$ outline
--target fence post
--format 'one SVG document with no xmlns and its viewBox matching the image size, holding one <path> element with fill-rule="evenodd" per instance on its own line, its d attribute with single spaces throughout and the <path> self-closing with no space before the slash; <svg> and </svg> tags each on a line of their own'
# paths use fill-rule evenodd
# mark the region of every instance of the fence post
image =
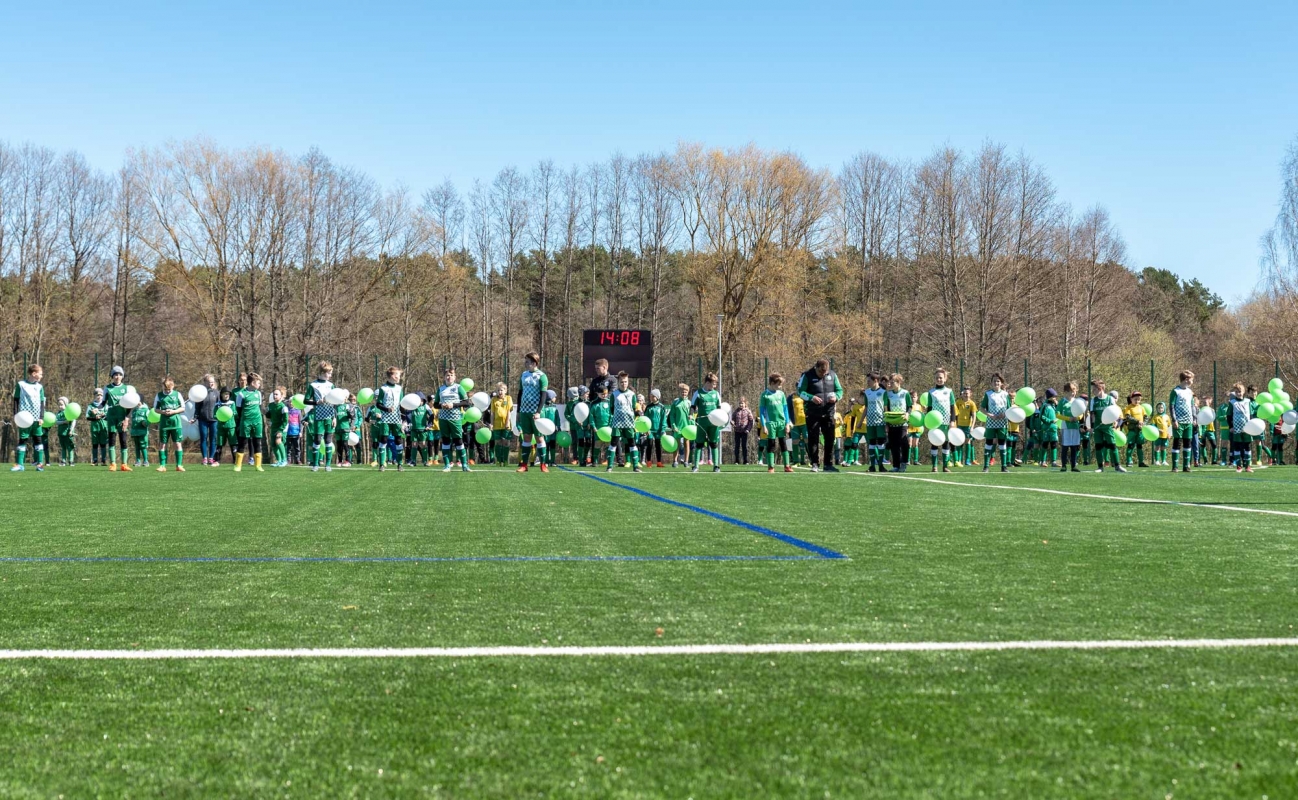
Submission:
<svg viewBox="0 0 1298 800">
<path fill-rule="evenodd" d="M 1087 379 L 1086 388 L 1087 396 L 1090 397 L 1090 394 L 1092 382 L 1092 363 L 1090 357 L 1087 360 Z"/>
<path fill-rule="evenodd" d="M 303 387 L 305 388 L 310 382 L 310 355 L 304 355 L 304 376 Z"/>
<path fill-rule="evenodd" d="M 569 356 L 565 354 L 564 357 L 564 382 L 565 398 L 567 389 L 570 385 L 569 362 Z"/>
<path fill-rule="evenodd" d="M 1150 403 L 1153 403 L 1156 396 L 1155 371 L 1155 359 L 1150 359 L 1150 384 L 1151 388 L 1150 397 Z"/>
<path fill-rule="evenodd" d="M 961 357 L 959 366 L 960 372 L 959 385 L 960 383 L 960 391 L 962 391 L 965 384 L 965 359 Z"/>
<path fill-rule="evenodd" d="M 1213 401 L 1214 409 L 1218 402 L 1218 388 L 1217 365 L 1216 359 L 1213 362 Z"/>
<path fill-rule="evenodd" d="M 164 376 L 171 374 L 169 363 L 169 351 L 164 351 Z"/>
<path fill-rule="evenodd" d="M 1274 365 L 1274 377 L 1279 379 L 1280 375 L 1279 364 L 1278 360 L 1275 360 Z"/>
<path fill-rule="evenodd" d="M 1024 358 L 1024 373 L 1023 386 L 1030 386 L 1030 382 L 1029 359 Z"/>
</svg>

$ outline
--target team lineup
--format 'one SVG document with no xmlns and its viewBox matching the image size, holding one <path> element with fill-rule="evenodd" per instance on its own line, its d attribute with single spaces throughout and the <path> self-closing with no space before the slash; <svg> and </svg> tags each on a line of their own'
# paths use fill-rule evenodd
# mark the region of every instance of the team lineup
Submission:
<svg viewBox="0 0 1298 800">
<path fill-rule="evenodd" d="M 227 450 L 236 470 L 299 465 L 327 472 L 367 461 L 379 471 L 441 464 L 443 471 L 471 471 L 474 464 L 510 465 L 517 438 L 517 472 L 547 471 L 557 462 L 582 467 L 664 467 L 664 453 L 673 467 L 722 469 L 722 432 L 733 434 L 737 463 L 748 463 L 748 433 L 756 433 L 756 459 L 771 473 L 804 465 L 817 472 L 862 465 L 870 472 L 903 472 L 922 463 L 922 443 L 926 441 L 931 472 L 978 466 L 987 471 L 1031 464 L 1077 473 L 1080 465 L 1125 472 L 1129 466 L 1169 466 L 1174 471 L 1214 463 L 1250 473 L 1263 456 L 1278 466 L 1298 417 L 1279 377 L 1262 390 L 1236 383 L 1220 406 L 1194 392 L 1194 372 L 1183 371 L 1165 401 L 1151 405 L 1135 390 L 1123 402 L 1099 379 L 1083 395 L 1073 381 L 1039 395 L 1031 386 L 1012 391 L 998 373 L 976 402 L 971 387 L 951 388 L 946 369 L 936 369 L 932 387 L 922 392 L 907 389 L 902 374 L 867 374 L 865 387 L 840 411 L 844 387 L 825 359 L 816 362 L 787 394 L 782 374 L 770 374 L 754 415 L 743 397 L 737 409 L 722 400 L 716 375 L 710 372 L 697 390 L 681 382 L 669 401 L 658 388 L 637 394 L 626 373 L 609 374 L 607 360 L 598 359 L 590 383 L 568 388 L 562 403 L 531 351 L 513 396 L 502 382 L 488 394 L 447 366 L 440 386 L 430 392 L 406 391 L 401 367 L 388 367 L 383 385 L 354 393 L 333 383 L 333 366 L 324 361 L 302 393 L 292 395 L 281 385 L 266 393 L 259 373 L 240 374 L 234 388 L 220 388 L 210 373 L 182 395 L 169 375 L 149 405 L 117 366 L 83 411 L 90 435 L 92 465 L 125 472 L 151 466 L 150 439 L 156 435 L 157 472 L 184 471 L 184 443 L 198 441 L 203 466 L 218 466 Z M 60 395 L 56 412 L 48 408 L 41 365 L 31 364 L 14 389 L 13 426 L 18 430 L 14 471 L 25 471 L 28 461 L 40 472 L 50 463 L 50 430 L 56 431 L 60 466 L 74 466 L 82 405 Z"/>
</svg>

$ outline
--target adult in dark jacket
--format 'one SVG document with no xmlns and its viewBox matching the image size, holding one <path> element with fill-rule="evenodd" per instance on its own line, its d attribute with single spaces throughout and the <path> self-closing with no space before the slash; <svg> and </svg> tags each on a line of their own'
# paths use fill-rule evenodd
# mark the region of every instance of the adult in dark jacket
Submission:
<svg viewBox="0 0 1298 800">
<path fill-rule="evenodd" d="M 595 367 L 596 373 L 589 383 L 589 395 L 592 403 L 599 395 L 600 386 L 608 388 L 607 389 L 611 398 L 613 390 L 617 387 L 616 379 L 608 372 L 608 360 L 600 358 L 595 363 Z"/>
<path fill-rule="evenodd" d="M 200 449 L 204 466 L 215 463 L 218 446 L 218 425 L 215 416 L 216 405 L 219 400 L 219 393 L 214 375 L 206 373 L 201 380 L 201 384 L 208 389 L 208 393 L 203 402 L 195 404 L 195 418 L 199 431 Z"/>
<path fill-rule="evenodd" d="M 736 463 L 743 464 L 748 464 L 748 439 L 754 425 L 754 416 L 747 404 L 746 398 L 741 397 L 739 405 L 732 417 L 732 430 L 734 438 Z"/>
<path fill-rule="evenodd" d="M 797 388 L 799 396 L 803 399 L 807 425 L 808 450 L 812 471 L 816 470 L 823 443 L 823 471 L 828 472 L 839 472 L 833 463 L 835 426 L 834 417 L 835 405 L 843 392 L 841 384 L 826 359 L 819 359 L 815 365 L 801 376 Z"/>
</svg>

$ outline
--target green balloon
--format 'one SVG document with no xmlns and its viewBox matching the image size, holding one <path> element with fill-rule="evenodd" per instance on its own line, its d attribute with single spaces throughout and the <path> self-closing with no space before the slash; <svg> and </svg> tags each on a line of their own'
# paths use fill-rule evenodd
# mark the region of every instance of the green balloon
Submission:
<svg viewBox="0 0 1298 800">
<path fill-rule="evenodd" d="M 1142 427 L 1140 432 L 1143 439 L 1147 441 L 1152 442 L 1159 438 L 1159 431 L 1154 425 L 1146 425 Z"/>
<path fill-rule="evenodd" d="M 612 428 L 608 426 L 604 426 L 599 428 L 598 428 L 596 432 L 599 439 L 604 442 L 610 442 L 612 438 Z"/>
<path fill-rule="evenodd" d="M 686 425 L 680 432 L 680 435 L 687 440 L 694 441 L 697 436 L 697 426 L 693 424 Z"/>
<path fill-rule="evenodd" d="M 660 441 L 663 452 L 671 453 L 676 452 L 678 448 L 678 444 L 675 438 L 669 434 L 666 433 L 661 436 Z"/>
<path fill-rule="evenodd" d="M 462 379 L 459 384 L 461 388 L 466 394 L 471 393 L 475 385 L 474 381 L 470 378 L 466 378 Z"/>
<path fill-rule="evenodd" d="M 482 416 L 482 412 L 475 407 L 468 407 L 463 412 L 463 418 L 465 422 L 471 423 L 475 423 L 481 420 Z"/>
<path fill-rule="evenodd" d="M 1274 400 L 1273 396 L 1268 392 L 1262 392 L 1256 395 L 1255 401 L 1260 405 L 1273 402 Z"/>
<path fill-rule="evenodd" d="M 976 414 L 977 421 L 985 423 L 988 419 L 986 413 L 982 411 L 978 411 Z"/>
<path fill-rule="evenodd" d="M 223 422 L 227 422 L 234 417 L 234 410 L 229 406 L 222 406 L 216 410 L 215 416 L 218 421 Z"/>
<path fill-rule="evenodd" d="M 162 418 L 160 414 L 155 410 L 150 410 L 147 414 L 147 420 L 149 424 L 156 424 L 160 423 Z"/>
<path fill-rule="evenodd" d="M 57 423 L 57 416 L 53 413 L 48 411 L 43 414 L 42 423 L 42 428 L 49 428 L 55 426 Z"/>
<path fill-rule="evenodd" d="M 1023 407 L 1032 404 L 1036 398 L 1035 390 L 1031 387 L 1024 387 L 1015 392 L 1014 404 Z"/>
<path fill-rule="evenodd" d="M 635 432 L 642 434 L 648 432 L 652 426 L 651 420 L 646 416 L 637 416 L 633 424 Z"/>
<path fill-rule="evenodd" d="M 930 429 L 934 429 L 939 427 L 943 424 L 942 419 L 942 415 L 936 411 L 929 411 L 923 418 L 924 427 Z"/>
<path fill-rule="evenodd" d="M 485 427 L 479 427 L 475 433 L 475 438 L 478 443 L 482 444 L 486 444 L 491 441 L 492 435 L 492 431 Z"/>
<path fill-rule="evenodd" d="M 567 447 L 571 446 L 572 442 L 571 434 L 567 431 L 559 431 L 556 435 L 555 440 L 558 447 Z"/>
<path fill-rule="evenodd" d="M 1120 430 L 1114 430 L 1115 446 L 1122 447 L 1127 444 L 1127 438 L 1124 432 Z"/>
<path fill-rule="evenodd" d="M 1279 406 L 1273 403 L 1263 403 L 1259 405 L 1258 412 L 1259 417 L 1269 422 L 1275 422 L 1283 413 Z"/>
<path fill-rule="evenodd" d="M 305 410 L 305 398 L 303 394 L 296 394 L 291 398 L 290 403 L 294 409 Z"/>
<path fill-rule="evenodd" d="M 927 409 L 929 406 L 929 394 L 930 393 L 926 392 L 919 397 L 919 403 L 923 408 Z"/>
<path fill-rule="evenodd" d="M 374 390 L 370 388 L 362 388 L 357 395 L 357 403 L 361 405 L 366 405 L 372 402 L 374 395 Z"/>
<path fill-rule="evenodd" d="M 1268 389 L 1273 393 L 1278 393 L 1282 391 L 1285 385 L 1283 380 L 1278 377 L 1275 377 L 1270 380 L 1268 384 Z"/>
<path fill-rule="evenodd" d="M 910 427 L 920 427 L 923 423 L 923 415 L 917 411 L 909 412 L 908 421 Z"/>
<path fill-rule="evenodd" d="M 78 419 L 82 413 L 82 409 L 80 405 L 74 402 L 70 402 L 66 407 L 63 412 L 65 420 L 72 421 Z"/>
<path fill-rule="evenodd" d="M 1142 403 L 1141 406 L 1145 413 L 1146 417 L 1153 415 L 1153 410 L 1152 406 L 1148 403 Z"/>
</svg>

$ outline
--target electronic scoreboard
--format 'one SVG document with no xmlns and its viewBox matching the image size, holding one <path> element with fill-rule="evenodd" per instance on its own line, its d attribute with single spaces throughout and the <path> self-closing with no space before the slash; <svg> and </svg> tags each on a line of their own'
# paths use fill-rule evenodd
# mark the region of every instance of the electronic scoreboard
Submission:
<svg viewBox="0 0 1298 800">
<path fill-rule="evenodd" d="M 583 378 L 589 378 L 595 375 L 594 361 L 603 358 L 609 361 L 609 373 L 615 375 L 620 371 L 625 371 L 633 378 L 649 378 L 653 353 L 652 332 L 648 330 L 630 329 L 588 329 L 583 331 Z"/>
</svg>

